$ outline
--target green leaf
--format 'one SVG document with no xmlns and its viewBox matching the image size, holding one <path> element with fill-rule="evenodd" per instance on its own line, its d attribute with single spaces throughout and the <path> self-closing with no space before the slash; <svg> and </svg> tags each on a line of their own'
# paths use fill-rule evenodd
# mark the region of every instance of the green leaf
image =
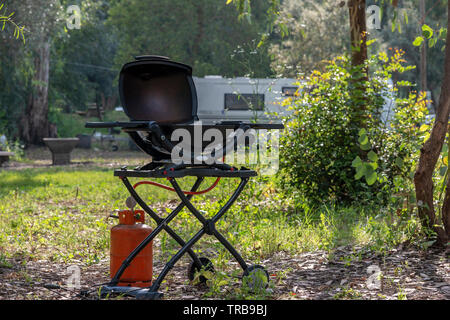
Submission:
<svg viewBox="0 0 450 320">
<path fill-rule="evenodd" d="M 402 81 L 397 81 L 397 83 L 396 83 L 398 87 L 402 87 L 404 86 L 406 87 L 413 86 L 413 85 L 410 81 L 400 80 Z"/>
<path fill-rule="evenodd" d="M 419 130 L 420 132 L 424 132 L 428 130 L 430 126 L 426 124 L 422 124 Z"/>
<path fill-rule="evenodd" d="M 404 12 L 404 20 L 405 24 L 408 24 L 409 22 L 409 18 L 405 10 Z"/>
<path fill-rule="evenodd" d="M 369 186 L 374 184 L 376 181 L 377 177 L 377 173 L 374 171 L 373 171 L 369 173 L 366 173 L 365 177 L 366 181 Z"/>
<path fill-rule="evenodd" d="M 372 151 L 370 151 L 367 156 L 368 156 L 368 159 L 374 162 L 377 162 L 378 161 L 378 157 L 376 153 Z"/>
<path fill-rule="evenodd" d="M 216 284 L 219 288 L 220 287 L 226 285 L 230 282 L 226 280 L 222 280 L 220 281 Z"/>
<path fill-rule="evenodd" d="M 370 46 L 378 40 L 376 39 L 372 39 L 368 41 L 367 40 L 366 45 L 369 47 Z"/>
<path fill-rule="evenodd" d="M 394 175 L 393 182 L 395 187 L 399 187 L 402 181 L 402 177 L 400 175 L 396 175 L 395 177 Z"/>
<path fill-rule="evenodd" d="M 422 45 L 422 44 L 424 40 L 425 39 L 421 36 L 420 36 L 416 37 L 416 38 L 413 43 L 413 45 L 417 47 Z"/>
<path fill-rule="evenodd" d="M 369 142 L 365 144 L 363 144 L 359 147 L 364 151 L 367 151 L 371 149 L 372 147 L 370 143 Z"/>
<path fill-rule="evenodd" d="M 366 134 L 363 134 L 359 136 L 358 141 L 361 145 L 367 144 L 368 142 L 368 138 Z"/>
<path fill-rule="evenodd" d="M 214 275 L 211 271 L 204 271 L 202 274 L 202 276 L 206 278 L 207 279 L 212 279 Z"/>
<path fill-rule="evenodd" d="M 443 166 L 441 167 L 440 167 L 439 171 L 439 175 L 443 177 L 447 171 L 447 166 Z"/>
<path fill-rule="evenodd" d="M 431 49 L 432 48 L 434 47 L 437 41 L 437 39 L 435 38 L 431 38 L 430 40 L 429 38 L 428 45 Z"/>
<path fill-rule="evenodd" d="M 357 171 L 354 177 L 357 180 L 361 179 L 364 176 L 365 172 L 364 166 L 361 166 L 357 168 Z"/>
<path fill-rule="evenodd" d="M 437 240 L 429 240 L 431 241 L 426 241 L 422 243 L 421 242 L 422 247 L 426 249 L 432 246 L 436 241 Z"/>
<path fill-rule="evenodd" d="M 429 39 L 433 36 L 433 32 L 434 33 L 432 28 L 425 24 L 423 24 L 422 27 L 422 34 L 425 38 Z"/>
<path fill-rule="evenodd" d="M 364 165 L 365 173 L 366 175 L 374 171 L 375 171 L 376 166 L 373 166 L 373 163 L 365 162 Z"/>
<path fill-rule="evenodd" d="M 376 170 L 378 168 L 378 164 L 376 162 L 372 162 L 367 164 L 374 170 Z"/>
<path fill-rule="evenodd" d="M 351 166 L 356 168 L 361 166 L 362 165 L 362 161 L 360 157 L 358 156 L 353 160 L 352 164 L 353 165 Z"/>
<path fill-rule="evenodd" d="M 441 28 L 439 31 L 439 38 L 443 40 L 445 40 L 447 36 L 447 28 Z"/>
<path fill-rule="evenodd" d="M 396 158 L 395 160 L 395 164 L 399 167 L 401 168 L 403 165 L 403 160 L 400 158 Z"/>
</svg>

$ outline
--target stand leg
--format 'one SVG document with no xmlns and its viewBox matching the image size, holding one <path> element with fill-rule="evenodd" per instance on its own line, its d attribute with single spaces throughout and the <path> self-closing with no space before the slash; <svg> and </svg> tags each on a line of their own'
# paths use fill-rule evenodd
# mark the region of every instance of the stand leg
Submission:
<svg viewBox="0 0 450 320">
<path fill-rule="evenodd" d="M 248 267 L 245 261 L 242 257 L 232 245 L 224 238 L 222 234 L 221 234 L 216 230 L 214 230 L 214 235 L 218 240 L 233 256 L 237 261 L 243 270 L 245 271 L 247 268 Z"/>
<path fill-rule="evenodd" d="M 184 254 L 186 251 L 191 250 L 190 248 L 204 235 L 205 231 L 204 229 L 201 229 L 198 233 L 193 236 L 179 251 L 175 254 L 165 266 L 161 272 L 158 277 L 153 283 L 151 287 L 151 291 L 156 291 L 159 289 L 160 285 L 167 274 L 173 267 L 176 263 Z"/>
<path fill-rule="evenodd" d="M 214 235 L 218 240 L 233 256 L 239 263 L 243 270 L 247 270 L 247 265 L 244 260 L 236 250 L 215 228 L 215 223 L 221 218 L 237 199 L 244 188 L 248 181 L 248 178 L 241 178 L 241 181 L 239 185 L 227 202 L 217 213 L 212 219 L 206 220 L 200 212 L 194 207 L 190 201 L 184 194 L 175 179 L 169 179 L 173 187 L 182 201 L 186 206 L 197 218 L 201 217 L 200 221 L 201 221 L 204 226 L 202 230 L 204 230 L 206 234 Z"/>
</svg>

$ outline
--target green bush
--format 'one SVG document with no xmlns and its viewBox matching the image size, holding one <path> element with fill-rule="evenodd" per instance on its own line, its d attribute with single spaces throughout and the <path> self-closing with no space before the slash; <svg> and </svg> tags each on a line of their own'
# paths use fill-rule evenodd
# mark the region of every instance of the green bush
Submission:
<svg viewBox="0 0 450 320">
<path fill-rule="evenodd" d="M 51 122 L 56 124 L 57 128 L 58 137 L 64 138 L 65 137 L 74 137 L 79 134 L 93 134 L 94 130 L 95 129 L 85 128 L 86 122 L 93 121 L 91 122 L 100 121 L 99 119 L 94 117 L 90 118 L 84 117 L 74 113 L 63 113 L 59 108 L 53 112 L 50 113 L 49 118 Z M 102 120 L 106 122 L 111 121 L 127 121 L 128 119 L 124 112 L 112 111 L 106 111 Z M 109 130 L 105 129 L 97 129 L 94 131 L 98 131 L 107 134 Z"/>
<path fill-rule="evenodd" d="M 392 86 L 388 85 L 393 73 L 402 73 L 413 68 L 404 65 L 403 52 L 396 51 L 390 58 L 384 53 L 371 57 L 364 66 L 353 67 L 347 57 L 339 57 L 329 62 L 324 72 L 313 71 L 310 76 L 298 82 L 299 89 L 294 97 L 289 98 L 283 102 L 292 111 L 291 115 L 285 118 L 286 130 L 281 139 L 281 148 L 280 161 L 282 186 L 291 195 L 300 195 L 313 204 L 319 204 L 330 200 L 342 203 L 349 203 L 375 198 L 385 200 L 394 187 L 405 186 L 408 182 L 420 143 L 424 137 L 419 125 L 424 122 L 427 111 L 424 97 L 413 92 L 400 99 L 399 87 L 412 85 L 404 81 L 399 81 Z M 385 99 L 388 95 L 394 98 L 396 103 L 391 110 L 392 114 L 389 121 L 382 114 Z M 368 81 L 361 77 L 363 68 L 368 68 L 370 75 Z"/>
<path fill-rule="evenodd" d="M 75 137 L 77 134 L 81 134 L 85 133 L 90 134 L 89 129 L 86 129 L 85 126 L 86 118 L 79 116 L 81 115 L 75 114 L 64 113 L 60 111 L 51 116 L 51 120 L 56 124 L 57 128 L 58 137 L 63 138 L 71 137 Z"/>
</svg>

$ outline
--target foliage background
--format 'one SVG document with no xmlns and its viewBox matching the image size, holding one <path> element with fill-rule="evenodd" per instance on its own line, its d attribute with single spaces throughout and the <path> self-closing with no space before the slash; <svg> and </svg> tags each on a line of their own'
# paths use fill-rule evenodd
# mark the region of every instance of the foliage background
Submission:
<svg viewBox="0 0 450 320">
<path fill-rule="evenodd" d="M 224 0 L 210 0 L 124 1 L 120 0 L 108 1 L 76 0 L 26 1 L 8 0 L 3 2 L 9 13 L 14 11 L 14 19 L 25 26 L 26 44 L 14 39 L 12 26 L 6 25 L 4 32 L 0 32 L 0 78 L 2 82 L 0 93 L 0 132 L 15 140 L 19 135 L 17 123 L 23 114 L 33 89 L 34 59 L 34 49 L 41 45 L 40 35 L 47 34 L 51 42 L 49 101 L 50 115 L 62 111 L 72 113 L 76 110 L 84 110 L 91 102 L 110 109 L 120 104 L 117 94 L 116 78 L 122 64 L 141 54 L 160 54 L 193 65 L 195 76 L 217 74 L 229 77 L 249 75 L 256 77 L 291 76 L 323 68 L 327 61 L 341 54 L 349 48 L 347 8 L 330 1 L 286 0 L 281 2 L 279 19 L 286 25 L 288 33 L 276 28 L 272 30 L 267 27 L 267 13 L 270 8 L 270 1 L 252 0 L 251 21 L 245 17 L 238 20 L 235 7 L 227 4 Z M 387 1 L 382 2 L 369 0 L 367 6 L 374 4 L 381 6 L 383 13 L 380 30 L 370 30 L 370 38 L 378 41 L 372 45 L 372 53 L 390 48 L 404 49 L 409 64 L 417 65 L 419 60 L 419 50 L 411 44 L 419 31 L 418 0 L 400 1 L 398 18 L 393 22 L 394 11 Z M 439 96 L 439 82 L 442 77 L 442 42 L 429 49 L 428 80 L 434 100 Z M 74 3 L 82 8 L 81 30 L 67 30 L 65 24 L 66 8 Z M 440 2 L 429 12 L 426 21 L 436 30 L 443 26 L 445 19 L 445 2 Z M 410 81 L 418 78 L 418 69 L 405 76 Z M 256 45 L 263 36 L 267 40 L 256 50 Z M 58 118 L 50 116 L 50 120 L 59 124 Z"/>
</svg>

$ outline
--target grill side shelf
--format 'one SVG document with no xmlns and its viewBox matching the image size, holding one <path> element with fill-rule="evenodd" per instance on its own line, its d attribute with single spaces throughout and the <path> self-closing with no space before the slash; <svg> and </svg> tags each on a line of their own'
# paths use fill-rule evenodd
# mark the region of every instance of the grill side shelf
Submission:
<svg viewBox="0 0 450 320">
<path fill-rule="evenodd" d="M 123 177 L 134 177 L 157 178 L 179 178 L 187 176 L 214 177 L 250 177 L 257 176 L 256 172 L 252 170 L 246 170 L 244 169 L 231 171 L 227 170 L 222 170 L 215 168 L 187 168 L 189 169 L 184 169 L 172 171 L 158 170 L 128 170 L 118 169 L 114 171 L 114 176 Z"/>
<path fill-rule="evenodd" d="M 136 129 L 138 130 L 149 131 L 148 128 L 149 121 L 137 121 L 133 122 L 87 122 L 85 125 L 86 128 L 107 128 L 120 127 L 125 130 Z M 224 122 L 225 123 L 209 124 L 203 124 L 204 129 L 210 128 L 238 129 L 240 125 L 246 125 L 251 128 L 256 129 L 283 129 L 285 125 L 276 123 L 258 123 L 228 122 L 230 123 Z M 169 126 L 173 128 L 186 128 L 194 126 L 194 124 L 191 123 L 187 124 L 160 124 L 160 127 Z"/>
<path fill-rule="evenodd" d="M 128 128 L 140 128 L 144 127 L 148 125 L 148 121 L 144 121 L 136 122 L 138 121 L 134 122 L 87 122 L 85 125 L 86 128 L 111 128 L 115 127 Z"/>
</svg>

